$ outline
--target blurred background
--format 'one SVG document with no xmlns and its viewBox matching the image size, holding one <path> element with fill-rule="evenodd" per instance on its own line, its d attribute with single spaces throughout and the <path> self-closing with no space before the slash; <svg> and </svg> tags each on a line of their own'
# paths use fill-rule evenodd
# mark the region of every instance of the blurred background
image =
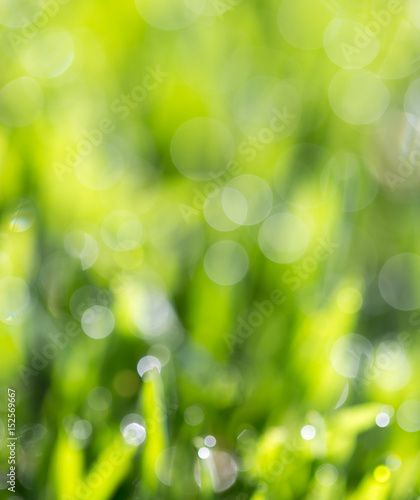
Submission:
<svg viewBox="0 0 420 500">
<path fill-rule="evenodd" d="M 0 489 L 6 500 L 63 500 L 218 499 L 231 500 L 412 500 L 420 498 L 420 364 L 420 257 L 418 224 L 420 175 L 420 6 L 417 1 L 281 0 L 131 0 L 127 2 L 64 0 L 1 0 L 0 11 Z M 8 491 L 9 454 L 7 421 L 8 388 L 16 389 L 17 443 L 16 492 Z"/>
</svg>

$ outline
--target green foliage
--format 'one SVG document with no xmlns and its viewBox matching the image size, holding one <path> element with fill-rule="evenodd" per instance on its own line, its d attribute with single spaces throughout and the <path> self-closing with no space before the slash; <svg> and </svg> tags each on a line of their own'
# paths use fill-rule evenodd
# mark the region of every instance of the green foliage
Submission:
<svg viewBox="0 0 420 500">
<path fill-rule="evenodd" d="M 0 273 L 0 489 L 9 500 L 196 500 L 414 500 L 420 496 L 418 438 L 420 430 L 419 249 L 417 222 L 419 179 L 420 10 L 414 1 L 284 0 L 137 0 L 123 3 L 73 0 L 2 0 L 0 7 Z M 7 491 L 8 456 L 8 387 L 15 388 L 18 439 L 16 492 Z"/>
</svg>

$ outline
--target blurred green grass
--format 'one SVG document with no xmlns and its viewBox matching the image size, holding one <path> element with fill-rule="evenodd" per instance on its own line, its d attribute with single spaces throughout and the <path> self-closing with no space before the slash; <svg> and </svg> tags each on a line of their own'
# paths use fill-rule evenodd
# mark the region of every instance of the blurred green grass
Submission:
<svg viewBox="0 0 420 500">
<path fill-rule="evenodd" d="M 162 499 L 291 500 L 413 500 L 419 497 L 419 442 L 420 420 L 418 311 L 420 303 L 416 282 L 420 269 L 418 251 L 418 135 L 419 9 L 415 2 L 286 0 L 280 1 L 101 2 L 5 0 L 0 7 L 0 313 L 1 489 L 7 499 L 77 500 Z M 7 491 L 7 387 L 17 392 L 18 468 L 16 494 Z"/>
</svg>

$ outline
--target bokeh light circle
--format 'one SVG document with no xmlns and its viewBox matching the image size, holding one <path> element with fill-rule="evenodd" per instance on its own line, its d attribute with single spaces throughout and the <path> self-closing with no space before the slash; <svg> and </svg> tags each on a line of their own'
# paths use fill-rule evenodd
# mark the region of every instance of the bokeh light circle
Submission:
<svg viewBox="0 0 420 500">
<path fill-rule="evenodd" d="M 35 209 L 32 203 L 29 200 L 21 199 L 18 204 L 11 214 L 9 226 L 10 231 L 15 232 L 23 232 L 29 229 L 33 224 L 35 220 L 36 216 Z"/>
<path fill-rule="evenodd" d="M 390 258 L 383 266 L 379 275 L 379 288 L 383 298 L 390 305 L 396 309 L 405 311 L 409 310 L 413 310 L 420 307 L 420 291 L 413 277 L 420 276 L 420 255 L 409 253 L 401 253 Z"/>
<path fill-rule="evenodd" d="M 41 32 L 25 46 L 21 57 L 22 63 L 28 74 L 36 78 L 54 78 L 59 76 L 65 72 L 71 65 L 74 57 L 75 48 L 71 35 L 65 31 L 57 31 L 55 32 Z M 48 57 L 44 57 L 47 52 Z"/>
<path fill-rule="evenodd" d="M 405 95 L 404 102 L 404 108 L 408 122 L 412 125 L 415 129 L 420 131 L 420 77 L 410 84 Z"/>
<path fill-rule="evenodd" d="M 204 412 L 202 408 L 200 406 L 196 405 L 191 405 L 185 410 L 184 415 L 184 419 L 187 424 L 191 426 L 197 426 L 201 424 L 203 422 L 204 418 Z"/>
<path fill-rule="evenodd" d="M 169 362 L 171 358 L 171 352 L 169 348 L 165 345 L 163 344 L 155 344 L 150 347 L 150 348 L 148 352 L 148 355 L 152 356 L 158 359 L 161 366 L 166 366 Z"/>
<path fill-rule="evenodd" d="M 320 466 L 317 470 L 315 474 L 317 482 L 324 486 L 331 486 L 336 483 L 338 477 L 338 473 L 337 469 L 334 465 L 330 464 L 325 464 Z"/>
<path fill-rule="evenodd" d="M 378 465 L 375 469 L 373 474 L 376 481 L 380 483 L 384 483 L 387 482 L 390 477 L 390 471 L 387 467 L 383 465 Z"/>
<path fill-rule="evenodd" d="M 203 215 L 208 224 L 215 229 L 222 232 L 227 232 L 236 229 L 239 225 L 231 220 L 225 213 L 222 202 L 225 188 L 220 188 L 210 194 L 206 199 L 203 206 Z"/>
<path fill-rule="evenodd" d="M 161 365 L 160 360 L 153 356 L 145 356 L 138 361 L 137 367 L 137 371 L 140 376 L 143 380 L 147 381 L 151 379 L 154 371 L 157 371 L 157 373 L 161 373 Z"/>
<path fill-rule="evenodd" d="M 75 438 L 79 440 L 87 440 L 91 435 L 93 430 L 92 425 L 89 421 L 80 419 L 75 422 L 72 428 L 72 433 Z"/>
<path fill-rule="evenodd" d="M 98 246 L 95 239 L 89 234 L 79 230 L 75 230 L 67 234 L 64 241 L 64 246 L 68 254 L 73 257 L 80 259 L 82 268 L 83 270 L 90 268 L 97 260 L 99 252 Z"/>
<path fill-rule="evenodd" d="M 106 337 L 113 331 L 115 324 L 114 314 L 106 307 L 98 305 L 95 305 L 86 310 L 83 315 L 81 320 L 82 328 L 86 335 L 93 339 L 101 339 Z"/>
<path fill-rule="evenodd" d="M 214 436 L 210 435 L 209 435 L 204 438 L 204 442 L 205 446 L 209 447 L 210 448 L 214 447 L 216 444 L 216 439 Z"/>
<path fill-rule="evenodd" d="M 313 439 L 316 435 L 316 429 L 311 425 L 305 425 L 301 430 L 301 435 L 303 439 L 309 441 Z"/>
<path fill-rule="evenodd" d="M 110 304 L 112 296 L 108 290 L 102 290 L 92 286 L 86 286 L 78 289 L 74 292 L 70 300 L 70 310 L 74 318 L 80 321 L 82 318 L 85 311 L 90 307 L 97 305 L 101 305 L 106 306 Z"/>
<path fill-rule="evenodd" d="M 10 28 L 22 28 L 30 25 L 38 20 L 42 14 L 47 0 L 2 0 L 0 4 L 0 24 Z"/>
<path fill-rule="evenodd" d="M 330 22 L 336 15 L 335 9 L 328 3 L 321 0 L 283 0 L 280 5 L 278 16 L 278 25 L 281 33 L 286 40 L 292 45 L 301 49 L 317 49 L 322 47 L 323 43 L 323 37 L 325 30 Z"/>
<path fill-rule="evenodd" d="M 235 284 L 244 278 L 248 270 L 249 262 L 248 256 L 244 248 L 237 242 L 224 240 L 213 244 L 207 251 L 204 258 L 204 268 L 208 277 L 217 284 L 226 286 Z"/>
<path fill-rule="evenodd" d="M 373 347 L 369 340 L 362 336 L 357 334 L 348 334 L 338 339 L 334 344 L 331 350 L 330 357 L 331 364 L 336 372 L 347 378 L 356 378 L 359 372 L 360 366 L 362 363 L 366 363 L 369 368 L 372 364 L 374 359 L 374 352 Z"/>
<path fill-rule="evenodd" d="M 115 251 L 121 252 L 133 250 L 140 245 L 143 239 L 143 227 L 136 215 L 131 212 L 122 210 L 118 210 L 113 212 L 112 212 L 104 219 L 101 230 L 102 239 L 108 247 Z"/>
<path fill-rule="evenodd" d="M 92 389 L 89 393 L 87 399 L 89 406 L 94 410 L 99 412 L 106 411 L 110 406 L 112 402 L 112 395 L 110 391 L 105 387 L 98 386 Z"/>
<path fill-rule="evenodd" d="M 198 454 L 199 458 L 204 459 L 204 460 L 210 457 L 210 450 L 206 447 L 202 447 L 198 450 Z"/>
<path fill-rule="evenodd" d="M 387 458 L 386 460 L 386 464 L 388 468 L 392 471 L 398 470 L 402 463 L 402 461 L 400 457 L 398 455 L 394 454 L 390 454 Z"/>
<path fill-rule="evenodd" d="M 99 144 L 95 144 L 98 139 L 88 139 L 89 132 L 83 131 L 82 138 L 77 144 L 77 159 L 74 168 L 75 174 L 80 183 L 84 186 L 94 191 L 104 191 L 115 185 L 121 178 L 124 172 L 124 159 L 118 148 L 111 143 L 103 142 Z"/>
<path fill-rule="evenodd" d="M 227 185 L 222 194 L 222 204 L 224 211 L 230 220 L 239 225 L 253 225 L 262 221 L 271 211 L 273 200 L 272 192 L 267 182 L 257 176 L 245 174 L 234 178 Z"/>
<path fill-rule="evenodd" d="M 346 122 L 353 125 L 360 125 L 369 124 L 380 118 L 384 113 L 388 107 L 390 98 L 388 89 L 380 79 L 372 73 L 364 69 L 349 70 L 341 69 L 336 74 L 331 80 L 329 88 L 329 100 L 332 108 L 336 115 Z"/>
<path fill-rule="evenodd" d="M 417 0 L 409 0 L 408 3 L 408 15 L 409 19 L 411 22 L 416 28 L 416 29 L 420 31 L 420 5 Z"/>
<path fill-rule="evenodd" d="M 382 428 L 388 426 L 390 422 L 390 418 L 388 414 L 384 412 L 379 412 L 375 419 L 377 426 Z"/>
<path fill-rule="evenodd" d="M 203 11 L 206 4 L 206 0 L 171 0 L 171 3 L 164 0 L 145 1 L 143 0 L 135 0 L 136 7 L 141 17 L 150 25 L 161 30 L 169 31 L 181 29 L 193 23 Z"/>
<path fill-rule="evenodd" d="M 171 328 L 175 323 L 176 315 L 172 305 L 163 293 L 157 289 L 140 288 L 132 294 L 130 308 L 132 317 L 138 331 L 138 335 L 147 338 L 152 339 L 169 332 Z"/>
<path fill-rule="evenodd" d="M 305 252 L 309 243 L 309 232 L 305 223 L 298 217 L 292 214 L 284 212 L 273 215 L 264 221 L 259 231 L 258 240 L 260 248 L 264 255 L 269 259 L 275 262 L 283 264 L 293 262 L 302 256 Z"/>
<path fill-rule="evenodd" d="M 132 446 L 139 446 L 145 441 L 146 437 L 146 431 L 145 427 L 135 422 L 129 424 L 124 428 L 123 433 L 123 437 L 126 443 Z"/>
<path fill-rule="evenodd" d="M 367 28 L 358 22 L 347 19 L 334 19 L 328 26 L 324 34 L 324 48 L 328 56 L 336 65 L 346 69 L 362 68 L 374 60 L 379 51 L 380 45 L 375 35 Z"/>
<path fill-rule="evenodd" d="M 420 431 L 420 401 L 416 400 L 408 400 L 401 404 L 397 412 L 397 420 L 398 424 L 404 431 L 409 432 L 416 432 Z"/>
<path fill-rule="evenodd" d="M 202 472 L 201 463 L 210 479 L 213 490 L 217 493 L 223 492 L 232 486 L 236 481 L 238 469 L 235 461 L 229 454 L 223 451 L 214 451 L 204 447 L 199 449 L 199 456 L 194 473 L 197 484 L 200 486 L 202 485 Z M 212 465 L 207 465 L 208 462 Z"/>
<path fill-rule="evenodd" d="M 145 428 L 145 422 L 144 418 L 140 415 L 135 413 L 131 413 L 126 415 L 121 419 L 119 427 L 120 428 L 120 432 L 123 434 L 125 428 L 130 424 L 135 423 L 140 425 Z"/>
</svg>

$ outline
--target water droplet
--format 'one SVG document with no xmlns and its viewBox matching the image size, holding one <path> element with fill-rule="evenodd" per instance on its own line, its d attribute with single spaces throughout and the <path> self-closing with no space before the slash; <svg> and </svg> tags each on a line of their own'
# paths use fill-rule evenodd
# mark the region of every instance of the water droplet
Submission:
<svg viewBox="0 0 420 500">
<path fill-rule="evenodd" d="M 138 446 L 142 444 L 146 438 L 146 429 L 141 425 L 134 422 L 129 424 L 124 428 L 123 435 L 124 439 L 127 444 L 134 446 Z"/>
<path fill-rule="evenodd" d="M 144 381 L 149 381 L 153 371 L 156 370 L 159 374 L 161 371 L 161 364 L 159 360 L 155 357 L 151 356 L 146 356 L 141 358 L 137 366 L 137 371 Z"/>
</svg>

